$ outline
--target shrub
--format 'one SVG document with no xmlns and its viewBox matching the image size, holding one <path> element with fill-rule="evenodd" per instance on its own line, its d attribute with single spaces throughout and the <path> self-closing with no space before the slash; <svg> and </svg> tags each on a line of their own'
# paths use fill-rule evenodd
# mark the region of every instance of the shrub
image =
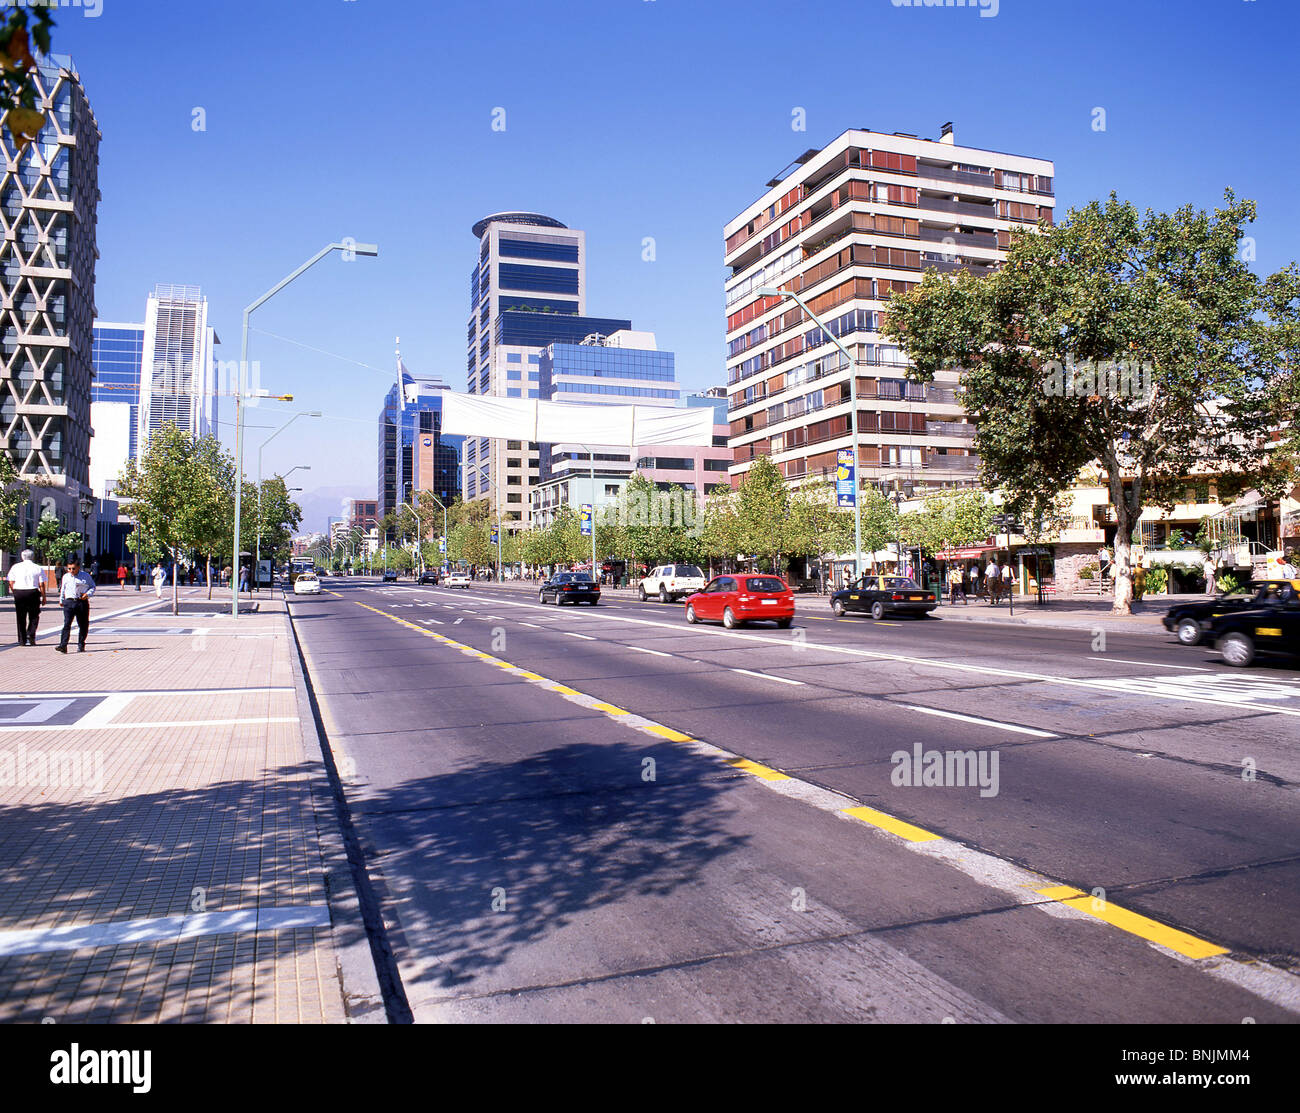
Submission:
<svg viewBox="0 0 1300 1113">
<path fill-rule="evenodd" d="M 1162 594 L 1167 590 L 1169 579 L 1168 569 L 1162 567 L 1151 568 L 1147 573 L 1145 585 L 1148 593 L 1155 594 Z"/>
<path fill-rule="evenodd" d="M 1091 580 L 1095 579 L 1100 570 L 1098 564 L 1088 564 L 1081 567 L 1078 571 L 1078 578 L 1085 580 Z"/>
</svg>

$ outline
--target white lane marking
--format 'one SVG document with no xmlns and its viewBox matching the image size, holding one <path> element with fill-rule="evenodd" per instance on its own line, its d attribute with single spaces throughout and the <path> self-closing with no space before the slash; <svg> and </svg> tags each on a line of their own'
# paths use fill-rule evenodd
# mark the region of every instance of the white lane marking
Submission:
<svg viewBox="0 0 1300 1113">
<path fill-rule="evenodd" d="M 937 709 L 907 704 L 898 704 L 898 706 L 921 713 L 981 726 L 1042 738 L 1054 738 L 1059 736 L 1052 733 L 1025 727 Z"/>
<path fill-rule="evenodd" d="M 259 717 L 201 720 L 188 720 L 145 722 L 112 722 L 87 725 L 84 720 L 75 724 L 14 727 L 0 725 L 0 733 L 6 733 L 12 730 L 23 730 L 29 732 L 45 732 L 79 730 L 134 729 L 145 729 L 250 725 L 265 725 L 285 723 L 296 723 L 300 721 L 297 716 Z"/>
<path fill-rule="evenodd" d="M 731 668 L 730 671 L 765 680 L 769 680 L 791 685 L 804 686 L 803 682 L 798 681 L 764 673 L 741 668 Z"/>
<path fill-rule="evenodd" d="M 106 697 L 94 708 L 77 722 L 77 727 L 88 728 L 108 726 L 118 713 L 134 700 L 135 696 L 128 693 L 116 693 Z"/>
<path fill-rule="evenodd" d="M 537 625 L 532 623 L 517 621 L 517 625 L 523 626 L 529 628 L 538 629 L 542 628 Z"/>
<path fill-rule="evenodd" d="M 1180 665 L 1163 664 L 1097 656 L 1089 656 L 1087 660 L 1102 661 L 1110 663 L 1135 665 L 1143 667 L 1150 667 L 1207 672 L 1214 672 L 1215 670 L 1203 667 Z"/>
<path fill-rule="evenodd" d="M 464 617 L 455 619 L 452 623 L 453 626 L 461 624 L 464 620 Z"/>
<path fill-rule="evenodd" d="M 429 618 L 431 619 L 424 619 L 420 621 L 426 624 L 434 624 L 441 625 L 445 624 L 442 620 L 438 620 Z"/>
<path fill-rule="evenodd" d="M 664 652 L 637 646 L 628 645 L 624 648 L 634 651 L 661 657 L 671 657 L 674 655 Z"/>
<path fill-rule="evenodd" d="M 192 914 L 105 923 L 16 930 L 0 932 L 0 956 L 101 948 L 144 942 L 174 943 L 185 939 L 209 935 L 243 931 L 274 931 L 283 929 L 328 927 L 331 922 L 327 905 L 306 905 Z"/>
<path fill-rule="evenodd" d="M 591 636 L 573 632 L 567 632 L 562 632 L 567 636 L 568 636 L 585 640 L 599 640 L 596 638 Z"/>
<path fill-rule="evenodd" d="M 1085 689 L 1114 696 L 1116 688 L 1129 686 L 1129 692 L 1172 701 L 1187 701 L 1265 711 L 1273 714 L 1300 717 L 1300 709 L 1269 706 L 1186 691 L 1173 692 L 1154 687 L 1134 687 L 1141 681 L 1127 681 L 1121 678 L 1096 679 L 1067 677 L 928 658 L 807 641 L 803 643 L 803 650 L 816 650 L 834 654 L 894 662 L 919 667 L 1038 682 Z M 700 635 L 747 641 L 789 649 L 790 642 L 759 634 L 725 630 L 709 627 L 696 627 L 691 631 Z M 645 626 L 671 631 L 679 636 L 682 631 L 680 625 L 618 616 L 607 611 L 591 619 Z M 538 610 L 536 604 L 499 600 L 500 604 Z"/>
</svg>

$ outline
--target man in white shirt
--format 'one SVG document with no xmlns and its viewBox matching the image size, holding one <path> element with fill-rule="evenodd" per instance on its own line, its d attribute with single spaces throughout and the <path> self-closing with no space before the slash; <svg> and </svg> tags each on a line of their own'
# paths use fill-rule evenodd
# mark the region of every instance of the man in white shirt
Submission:
<svg viewBox="0 0 1300 1113">
<path fill-rule="evenodd" d="M 64 617 L 60 643 L 55 650 L 66 655 L 72 625 L 75 619 L 78 627 L 78 652 L 85 652 L 89 623 L 89 599 L 95 592 L 95 585 L 92 579 L 82 571 L 79 560 L 72 558 L 69 563 L 60 585 L 60 602 Z"/>
<path fill-rule="evenodd" d="M 34 553 L 30 548 L 21 552 L 21 560 L 10 568 L 7 577 L 14 598 L 17 623 L 18 642 L 19 646 L 34 646 L 41 608 L 46 600 L 46 591 L 44 570 L 34 562 Z"/>
<path fill-rule="evenodd" d="M 1000 584 L 999 569 L 996 557 L 990 557 L 985 573 L 985 583 L 990 604 L 995 604 L 998 600 Z"/>
</svg>

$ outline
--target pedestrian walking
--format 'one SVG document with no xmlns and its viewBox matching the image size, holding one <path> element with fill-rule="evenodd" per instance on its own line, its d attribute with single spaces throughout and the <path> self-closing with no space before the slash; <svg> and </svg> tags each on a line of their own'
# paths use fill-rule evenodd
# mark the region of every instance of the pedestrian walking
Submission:
<svg viewBox="0 0 1300 1113">
<path fill-rule="evenodd" d="M 955 605 L 959 591 L 961 593 L 963 605 L 969 605 L 963 581 L 963 571 L 955 562 L 948 571 L 948 577 L 950 600 L 950 605 Z"/>
<path fill-rule="evenodd" d="M 117 570 L 116 576 L 121 590 L 125 592 L 126 586 L 126 581 L 129 574 L 125 564 L 120 564 Z"/>
<path fill-rule="evenodd" d="M 1216 566 L 1212 557 L 1208 554 L 1204 559 L 1202 568 L 1206 583 L 1206 592 L 1208 596 L 1214 596 L 1217 594 L 1216 571 Z"/>
<path fill-rule="evenodd" d="M 166 581 L 166 572 L 162 565 L 159 564 L 155 566 L 153 573 L 153 580 L 155 588 L 155 596 L 161 600 L 163 587 Z"/>
<path fill-rule="evenodd" d="M 239 571 L 238 591 L 241 593 L 248 590 L 249 580 L 247 566 L 241 565 Z"/>
<path fill-rule="evenodd" d="M 1000 578 L 1001 582 L 1001 590 L 1006 596 L 1009 603 L 1010 601 L 1012 592 L 1014 573 L 1009 561 L 1004 561 L 1002 565 Z"/>
<path fill-rule="evenodd" d="M 10 568 L 7 577 L 14 600 L 19 645 L 34 646 L 41 609 L 46 600 L 46 590 L 44 570 L 34 562 L 35 553 L 30 548 L 21 552 L 21 560 Z"/>
<path fill-rule="evenodd" d="M 996 604 L 998 600 L 1000 584 L 1000 570 L 995 556 L 991 557 L 985 570 L 985 582 L 988 593 L 990 605 Z"/>
<path fill-rule="evenodd" d="M 80 562 L 74 557 L 69 563 L 60 585 L 60 603 L 63 613 L 63 625 L 59 644 L 55 650 L 66 655 L 72 625 L 75 621 L 78 627 L 78 652 L 84 652 L 88 633 L 90 598 L 96 590 L 93 580 L 81 570 Z"/>
</svg>

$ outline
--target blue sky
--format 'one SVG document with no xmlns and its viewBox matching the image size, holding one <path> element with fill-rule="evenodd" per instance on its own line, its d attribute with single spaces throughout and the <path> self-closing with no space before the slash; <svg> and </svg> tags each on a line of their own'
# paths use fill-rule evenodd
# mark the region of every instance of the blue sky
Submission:
<svg viewBox="0 0 1300 1113">
<path fill-rule="evenodd" d="M 145 294 L 158 281 L 201 285 L 228 358 L 237 359 L 241 308 L 329 241 L 346 235 L 380 244 L 380 259 L 324 262 L 254 315 L 254 326 L 344 358 L 330 358 L 255 332 L 251 347 L 268 387 L 297 396 L 295 405 L 253 409 L 250 423 L 276 425 L 296 409 L 322 409 L 325 419 L 299 421 L 265 451 L 268 472 L 308 463 L 309 528 L 321 528 L 342 494 L 375 495 L 376 420 L 400 335 L 406 365 L 463 389 L 473 221 L 496 210 L 533 209 L 588 231 L 589 313 L 630 318 L 676 354 L 679 379 L 694 390 L 724 381 L 722 228 L 794 157 L 854 126 L 933 137 L 951 119 L 960 143 L 1056 160 L 1058 213 L 1114 190 L 1141 207 L 1214 206 L 1227 185 L 1259 202 L 1257 269 L 1269 272 L 1300 256 L 1294 49 L 1300 18 L 1296 0 L 1095 0 L 999 0 L 993 18 L 971 8 L 895 7 L 894 0 L 821 0 L 813 6 L 760 0 L 581 0 L 450 4 L 413 0 L 291 0 L 276 2 L 104 0 L 98 18 L 71 6 L 56 12 L 55 50 L 74 56 L 102 129 L 96 299 L 100 320 L 142 320 Z M 807 131 L 791 130 L 793 108 L 806 110 Z M 655 238 L 656 261 L 642 261 L 642 238 Z M 1106 109 L 1106 131 L 1092 130 L 1095 107 Z M 505 132 L 490 127 L 496 107 L 506 109 Z M 193 131 L 194 109 L 206 112 L 206 131 Z"/>
</svg>

